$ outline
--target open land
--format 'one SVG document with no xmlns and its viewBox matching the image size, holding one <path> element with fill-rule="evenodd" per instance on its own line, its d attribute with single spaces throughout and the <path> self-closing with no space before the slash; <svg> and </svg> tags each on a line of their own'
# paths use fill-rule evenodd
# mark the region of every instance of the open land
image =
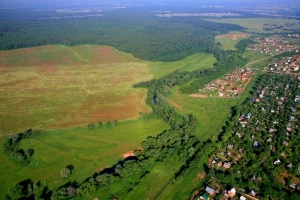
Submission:
<svg viewBox="0 0 300 200">
<path fill-rule="evenodd" d="M 9 134 L 29 128 L 47 129 L 72 127 L 83 124 L 112 120 L 124 120 L 138 117 L 140 112 L 149 113 L 150 109 L 145 103 L 146 89 L 133 89 L 132 85 L 139 82 L 150 80 L 153 76 L 158 78 L 178 69 L 191 71 L 200 68 L 211 68 L 216 60 L 211 54 L 197 54 L 176 62 L 145 62 L 135 58 L 128 54 L 116 50 L 110 47 L 94 46 L 85 45 L 72 47 L 54 45 L 0 52 L 1 65 L 0 98 L 0 134 Z"/>
<path fill-rule="evenodd" d="M 205 20 L 222 23 L 227 23 L 236 24 L 244 27 L 248 29 L 246 31 L 250 32 L 259 33 L 274 33 L 279 32 L 277 33 L 289 31 L 289 30 L 278 29 L 274 30 L 268 30 L 264 29 L 264 24 L 270 24 L 281 25 L 289 23 L 295 23 L 299 21 L 292 19 L 291 19 L 269 18 L 230 18 L 226 19 L 207 19 Z"/>
<path fill-rule="evenodd" d="M 238 32 L 232 32 L 234 33 L 225 34 L 216 36 L 216 41 L 221 43 L 222 46 L 221 47 L 225 50 L 236 50 L 236 45 L 240 40 L 245 39 L 250 36 L 249 34 Z"/>
<path fill-rule="evenodd" d="M 40 180 L 43 184 L 46 183 L 48 187 L 53 188 L 64 184 L 69 181 L 82 181 L 87 177 L 94 173 L 111 166 L 121 159 L 123 154 L 139 147 L 142 141 L 148 136 L 154 136 L 166 129 L 168 129 L 168 125 L 160 119 L 152 118 L 145 119 L 141 118 L 137 120 L 129 120 L 122 122 L 118 122 L 117 126 L 108 127 L 105 125 L 91 129 L 84 127 L 80 127 L 62 130 L 53 130 L 43 131 L 42 134 L 32 139 L 22 141 L 20 147 L 26 149 L 33 148 L 35 151 L 31 163 L 24 167 L 12 162 L 6 154 L 0 152 L 0 160 L 3 163 L 0 168 L 1 175 L 0 180 L 2 184 L 0 191 L 1 196 L 6 193 L 8 188 L 25 179 L 30 178 L 36 182 Z M 70 164 L 74 165 L 74 172 L 71 177 L 67 178 L 60 177 L 60 170 Z M 2 145 L 5 139 L 1 137 L 0 142 Z"/>
<path fill-rule="evenodd" d="M 151 73 L 153 74 L 155 78 L 159 78 L 168 74 L 176 70 L 183 71 L 193 71 L 197 69 L 205 69 L 213 67 L 213 65 L 216 61 L 216 58 L 211 54 L 199 53 L 188 57 L 182 60 L 171 62 L 153 62 L 149 63 Z"/>
<path fill-rule="evenodd" d="M 102 121 L 115 120 L 121 120 L 139 117 L 139 112 L 150 113 L 150 108 L 145 105 L 146 90 L 142 89 L 133 89 L 132 85 L 139 82 L 151 79 L 152 77 L 146 64 L 125 53 L 119 52 L 114 49 L 109 47 L 87 46 L 68 47 L 60 45 L 55 45 L 10 51 L 0 52 L 1 64 L 0 68 L 1 72 L 0 90 L 0 123 L 0 133 L 13 133 L 29 128 L 47 129 L 52 128 L 63 128 Z"/>
</svg>

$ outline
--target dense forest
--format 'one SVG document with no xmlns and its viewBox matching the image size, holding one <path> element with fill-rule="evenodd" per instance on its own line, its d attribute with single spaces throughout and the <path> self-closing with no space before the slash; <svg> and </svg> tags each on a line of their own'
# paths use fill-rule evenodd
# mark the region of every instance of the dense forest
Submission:
<svg viewBox="0 0 300 200">
<path fill-rule="evenodd" d="M 63 19 L 42 20 L 38 19 L 26 19 L 22 20 L 10 19 L 5 19 L 0 20 L 0 50 L 6 50 L 38 46 L 52 44 L 62 44 L 71 46 L 84 44 L 105 45 L 114 47 L 119 50 L 131 53 L 136 57 L 146 60 L 151 60 L 170 61 L 182 59 L 197 52 L 204 52 L 209 53 L 216 51 L 214 41 L 214 36 L 236 30 L 244 30 L 241 26 L 230 24 L 226 24 L 209 22 L 199 19 L 166 19 L 142 16 L 108 16 L 95 18 Z"/>
</svg>

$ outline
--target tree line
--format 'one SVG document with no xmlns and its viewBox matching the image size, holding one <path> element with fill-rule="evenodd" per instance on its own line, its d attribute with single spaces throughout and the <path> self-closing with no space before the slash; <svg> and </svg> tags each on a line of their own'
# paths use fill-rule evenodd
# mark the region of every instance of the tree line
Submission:
<svg viewBox="0 0 300 200">
<path fill-rule="evenodd" d="M 210 53 L 215 49 L 214 36 L 231 31 L 244 30 L 241 26 L 231 24 L 227 24 L 208 22 L 204 20 L 191 18 L 185 19 L 164 19 L 146 16 L 143 15 L 138 17 L 134 16 L 109 16 L 98 18 L 70 19 L 45 20 L 31 19 L 22 19 L 0 20 L 0 50 L 7 50 L 53 44 L 61 44 L 71 46 L 87 44 L 101 45 L 105 45 L 114 47 L 121 51 L 132 53 L 135 57 L 146 60 L 172 61 L 182 59 L 190 55 L 200 52 Z"/>
</svg>

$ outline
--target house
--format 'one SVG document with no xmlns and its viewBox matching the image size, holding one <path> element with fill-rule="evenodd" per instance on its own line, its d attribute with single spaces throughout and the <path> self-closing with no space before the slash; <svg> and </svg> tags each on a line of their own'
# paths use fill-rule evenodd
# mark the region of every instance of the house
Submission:
<svg viewBox="0 0 300 200">
<path fill-rule="evenodd" d="M 229 169 L 231 167 L 231 163 L 229 162 L 225 162 L 223 165 L 224 168 Z"/>
<path fill-rule="evenodd" d="M 277 165 L 281 163 L 282 162 L 278 159 L 279 160 L 274 161 L 274 165 Z"/>
<path fill-rule="evenodd" d="M 228 146 L 227 144 L 227 149 L 228 149 L 232 150 L 234 146 L 235 145 L 230 144 Z"/>
<path fill-rule="evenodd" d="M 269 133 L 272 133 L 277 131 L 278 130 L 274 128 L 270 128 L 269 131 Z"/>
<path fill-rule="evenodd" d="M 259 142 L 257 141 L 255 141 L 253 145 L 253 147 L 258 147 L 259 146 Z"/>
<path fill-rule="evenodd" d="M 213 195 L 215 194 L 215 190 L 211 188 L 208 186 L 205 188 L 205 190 L 208 194 Z"/>
<path fill-rule="evenodd" d="M 249 194 L 254 197 L 256 196 L 256 192 L 255 194 L 254 190 L 251 190 Z"/>
<path fill-rule="evenodd" d="M 216 165 L 219 167 L 221 167 L 223 164 L 221 161 Z"/>
<path fill-rule="evenodd" d="M 239 199 L 242 200 L 247 200 L 246 197 L 242 196 L 241 195 Z"/>
<path fill-rule="evenodd" d="M 220 97 L 224 97 L 224 94 L 222 92 L 218 92 L 218 96 Z"/>
<path fill-rule="evenodd" d="M 288 168 L 292 168 L 293 166 L 293 164 L 291 163 L 287 165 Z"/>
<path fill-rule="evenodd" d="M 240 138 L 242 137 L 241 133 L 238 133 L 237 131 L 236 135 Z"/>
<path fill-rule="evenodd" d="M 289 144 L 287 141 L 283 141 L 282 144 L 286 146 L 290 145 Z"/>
<path fill-rule="evenodd" d="M 236 189 L 234 188 L 229 189 L 231 190 L 225 190 L 225 195 L 230 197 L 234 197 L 236 194 Z"/>
</svg>

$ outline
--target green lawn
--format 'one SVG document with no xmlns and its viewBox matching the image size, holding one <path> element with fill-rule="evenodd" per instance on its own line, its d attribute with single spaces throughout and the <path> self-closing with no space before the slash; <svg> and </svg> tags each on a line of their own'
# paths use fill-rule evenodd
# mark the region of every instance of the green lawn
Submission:
<svg viewBox="0 0 300 200">
<path fill-rule="evenodd" d="M 186 94 L 181 94 L 175 91 L 179 88 L 174 88 L 173 93 L 166 97 L 174 102 L 178 105 L 182 107 L 182 111 L 176 107 L 175 108 L 178 112 L 186 114 L 194 114 L 197 118 L 199 120 L 200 126 L 197 130 L 195 134 L 200 137 L 206 138 L 215 137 L 222 130 L 222 126 L 230 114 L 231 110 L 230 107 L 235 105 L 238 99 L 232 99 L 210 98 L 201 98 L 199 101 L 198 98 L 193 98 Z"/>
<path fill-rule="evenodd" d="M 81 127 L 63 130 L 59 130 L 45 131 L 40 135 L 35 138 L 22 141 L 20 147 L 26 149 L 33 148 L 35 151 L 32 161 L 28 166 L 22 167 L 12 161 L 1 150 L 0 159 L 2 163 L 0 167 L 0 181 L 2 186 L 0 189 L 0 197 L 6 194 L 8 188 L 16 184 L 21 181 L 29 178 L 36 182 L 40 180 L 44 183 L 51 189 L 64 184 L 69 181 L 81 181 L 90 176 L 95 172 L 111 166 L 121 159 L 123 154 L 140 146 L 140 143 L 149 136 L 155 136 L 164 130 L 168 129 L 168 125 L 160 119 L 153 118 L 151 119 L 141 119 L 119 122 L 117 126 L 96 128 L 91 130 L 85 127 Z M 74 174 L 69 178 L 60 178 L 60 170 L 70 164 L 75 167 Z M 5 138 L 1 137 L 0 142 L 2 145 Z"/>
<path fill-rule="evenodd" d="M 216 61 L 216 58 L 211 54 L 198 53 L 181 60 L 173 62 L 150 62 L 149 64 L 151 73 L 152 73 L 155 78 L 159 78 L 168 74 L 176 70 L 185 71 L 193 71 L 197 69 L 200 69 L 211 68 Z"/>
<path fill-rule="evenodd" d="M 284 32 L 284 30 L 280 30 L 268 31 L 263 29 L 263 25 L 266 24 L 274 24 L 278 25 L 280 24 L 297 22 L 297 20 L 292 19 L 288 19 L 270 18 L 229 18 L 225 19 L 206 19 L 204 20 L 222 23 L 227 23 L 236 24 L 244 27 L 248 29 L 246 30 L 250 32 L 261 33 L 267 33 L 280 32 Z"/>
<path fill-rule="evenodd" d="M 220 38 L 216 38 L 216 41 L 221 43 L 221 45 L 222 49 L 227 50 L 237 50 L 235 46 L 236 46 L 236 44 L 241 40 L 233 40 L 230 38 L 226 37 L 222 37 Z"/>
<path fill-rule="evenodd" d="M 250 61 L 254 61 L 259 59 L 264 58 L 268 56 L 269 56 L 271 55 L 267 55 L 263 53 L 258 52 L 260 51 L 251 50 L 247 50 L 244 54 L 244 57 L 249 59 Z"/>
</svg>

